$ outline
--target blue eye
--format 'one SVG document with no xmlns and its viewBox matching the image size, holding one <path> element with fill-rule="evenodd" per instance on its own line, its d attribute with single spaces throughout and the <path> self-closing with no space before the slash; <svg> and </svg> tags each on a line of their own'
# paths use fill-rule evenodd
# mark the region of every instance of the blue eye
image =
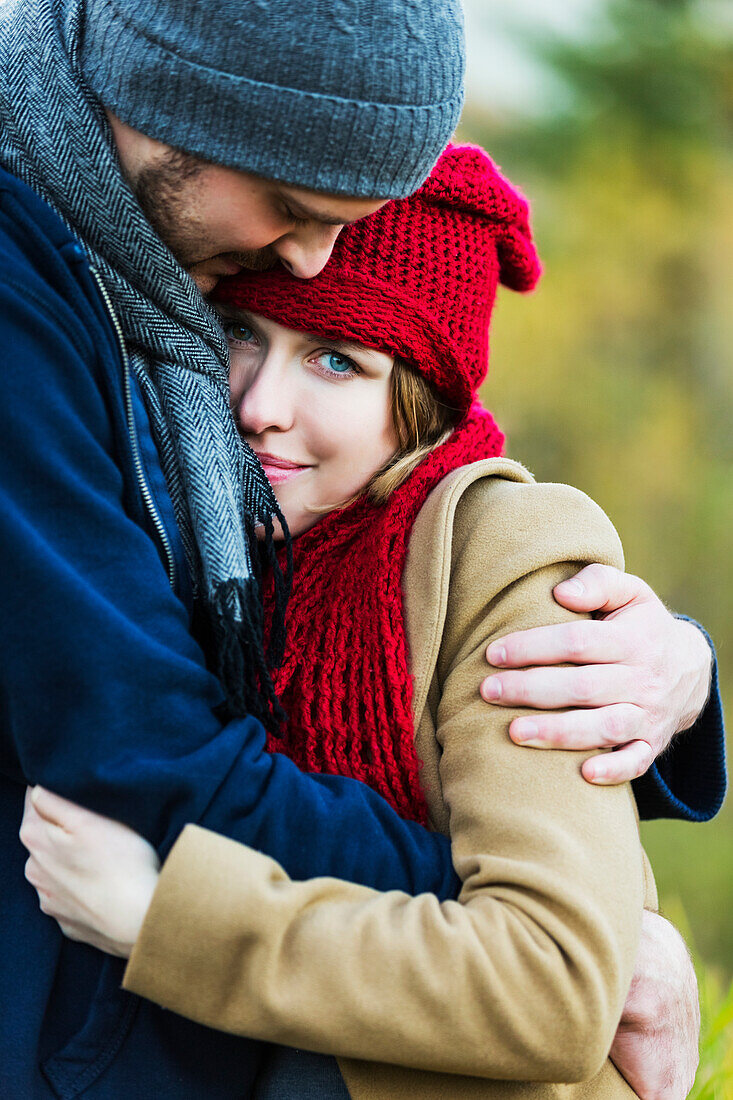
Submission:
<svg viewBox="0 0 733 1100">
<path fill-rule="evenodd" d="M 349 359 L 336 353 L 328 353 L 324 356 L 330 369 L 339 374 L 347 373 L 355 369 L 355 364 Z"/>
<path fill-rule="evenodd" d="M 345 378 L 352 378 L 361 374 L 361 369 L 354 360 L 334 350 L 325 349 L 321 351 L 311 360 L 317 367 L 320 374 L 326 379 Z"/>
</svg>

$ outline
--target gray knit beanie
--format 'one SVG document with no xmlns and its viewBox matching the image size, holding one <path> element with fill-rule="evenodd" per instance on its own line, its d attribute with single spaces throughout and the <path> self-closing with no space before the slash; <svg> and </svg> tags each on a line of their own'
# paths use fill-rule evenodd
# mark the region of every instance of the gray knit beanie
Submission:
<svg viewBox="0 0 733 1100">
<path fill-rule="evenodd" d="M 123 121 L 151 137 L 210 161 L 295 185 L 337 194 L 384 198 L 403 197 L 417 189 L 429 173 L 458 122 L 463 98 L 464 46 L 461 0 L 87 0 L 82 55 L 83 73 L 99 99 Z"/>
</svg>

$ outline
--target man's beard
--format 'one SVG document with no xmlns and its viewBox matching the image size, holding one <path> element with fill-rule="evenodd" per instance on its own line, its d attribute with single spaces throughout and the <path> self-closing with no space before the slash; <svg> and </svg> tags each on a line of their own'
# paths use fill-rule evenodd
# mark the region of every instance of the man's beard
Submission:
<svg viewBox="0 0 733 1100">
<path fill-rule="evenodd" d="M 171 149 L 156 164 L 143 167 L 132 184 L 135 195 L 149 223 L 180 264 L 187 270 L 219 255 L 224 255 L 244 268 L 254 271 L 268 270 L 278 262 L 278 256 L 271 247 L 224 253 L 213 251 L 214 246 L 207 241 L 205 231 L 192 212 L 188 187 L 206 166 L 206 162 L 182 151 Z"/>
</svg>

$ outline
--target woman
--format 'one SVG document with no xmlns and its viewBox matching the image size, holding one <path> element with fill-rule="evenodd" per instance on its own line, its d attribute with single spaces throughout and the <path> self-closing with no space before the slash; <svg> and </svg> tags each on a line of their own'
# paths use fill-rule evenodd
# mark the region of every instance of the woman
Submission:
<svg viewBox="0 0 733 1100">
<path fill-rule="evenodd" d="M 509 631 L 573 617 L 553 603 L 551 588 L 585 561 L 622 562 L 619 541 L 605 516 L 585 496 L 565 486 L 537 485 L 523 468 L 499 457 L 503 440 L 492 418 L 473 402 L 486 370 L 488 321 L 498 280 L 519 290 L 533 287 L 539 271 L 524 204 L 479 149 L 451 148 L 419 193 L 344 231 L 323 274 L 305 283 L 281 269 L 229 279 L 217 294 L 232 352 L 232 398 L 242 430 L 270 475 L 294 540 L 294 582 L 286 656 L 274 683 L 289 722 L 271 734 L 271 745 L 307 769 L 349 775 L 369 783 L 401 813 L 449 833 L 462 889 L 457 903 L 376 891 L 328 878 L 295 883 L 268 857 L 192 826 L 185 830 L 158 877 L 155 854 L 118 825 L 98 821 L 114 850 L 113 866 L 95 876 L 98 946 L 132 956 L 125 987 L 212 1026 L 336 1056 L 352 1097 L 626 1097 L 634 1094 L 607 1057 L 631 978 L 643 905 L 654 906 L 654 886 L 644 867 L 630 787 L 600 788 L 584 783 L 573 753 L 522 754 L 505 734 L 513 713 L 485 707 L 475 693 L 488 643 Z M 75 916 L 55 907 L 73 936 Z"/>
</svg>

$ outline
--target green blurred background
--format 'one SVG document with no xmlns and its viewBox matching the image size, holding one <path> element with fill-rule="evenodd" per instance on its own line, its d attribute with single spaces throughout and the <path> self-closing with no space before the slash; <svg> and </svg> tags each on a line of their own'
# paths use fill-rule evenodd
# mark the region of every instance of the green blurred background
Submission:
<svg viewBox="0 0 733 1100">
<path fill-rule="evenodd" d="M 700 619 L 716 641 L 728 714 L 733 698 L 733 419 L 733 4 L 674 0 L 567 0 L 560 5 L 532 0 L 465 0 L 469 41 L 468 99 L 460 137 L 483 144 L 532 201 L 534 227 L 546 270 L 539 290 L 529 298 L 502 292 L 493 321 L 491 371 L 483 396 L 508 434 L 508 454 L 526 463 L 540 479 L 569 481 L 587 491 L 610 514 L 625 544 L 628 569 L 643 576 L 672 608 Z M 664 907 L 679 918 L 681 901 L 699 957 L 729 979 L 733 972 L 733 805 L 729 804 L 712 824 L 653 823 L 644 827 L 644 840 L 654 865 Z"/>
</svg>

